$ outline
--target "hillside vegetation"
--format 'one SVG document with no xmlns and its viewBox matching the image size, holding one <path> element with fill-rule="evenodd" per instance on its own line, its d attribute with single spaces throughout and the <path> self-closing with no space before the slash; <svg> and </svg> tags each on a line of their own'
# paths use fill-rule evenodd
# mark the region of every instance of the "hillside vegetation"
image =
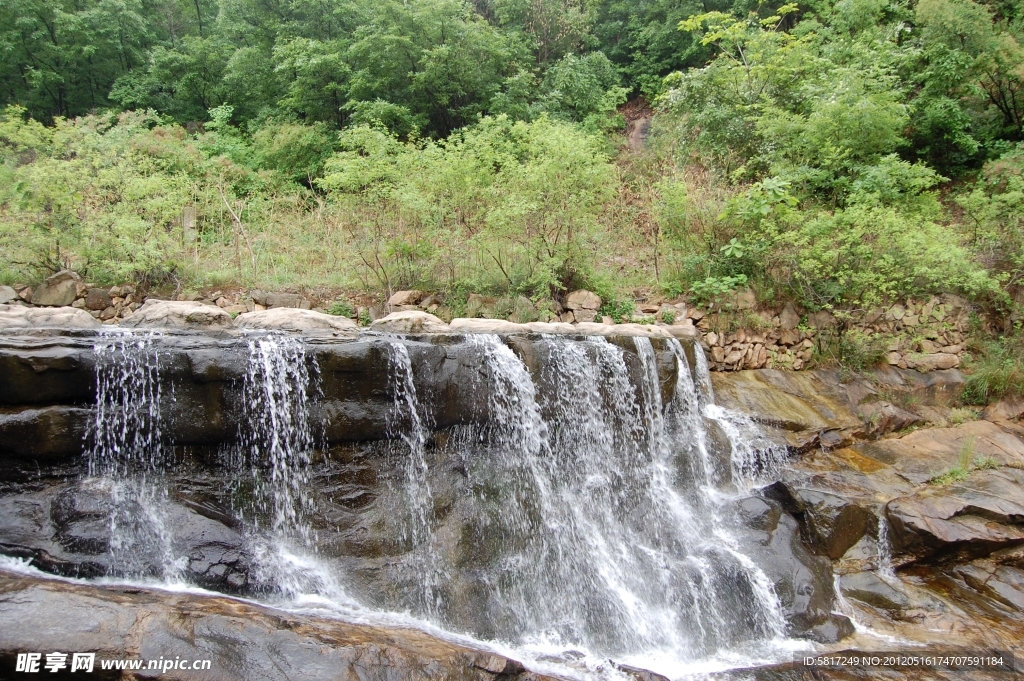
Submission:
<svg viewBox="0 0 1024 681">
<path fill-rule="evenodd" d="M 471 291 L 543 299 L 580 286 L 595 289 L 614 307 L 654 293 L 708 301 L 746 286 L 767 304 L 793 301 L 809 311 L 855 309 L 943 291 L 965 295 L 1001 320 L 1000 332 L 1012 335 L 1024 263 L 1024 20 L 1020 3 L 995 0 L 819 0 L 805 4 L 579 0 L 188 0 L 11 0 L 0 7 L 0 95 L 7 105 L 0 119 L 0 279 L 27 283 L 68 265 L 101 283 L 127 281 L 190 289 L 213 285 L 324 286 L 383 295 L 411 286 L 462 299 Z M 622 103 L 643 97 L 656 111 L 645 149 L 624 147 Z"/>
</svg>

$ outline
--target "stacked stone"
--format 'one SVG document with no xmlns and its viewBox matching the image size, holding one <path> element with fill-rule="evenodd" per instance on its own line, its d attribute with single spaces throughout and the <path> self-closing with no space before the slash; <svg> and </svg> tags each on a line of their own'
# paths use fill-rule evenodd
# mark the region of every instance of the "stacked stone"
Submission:
<svg viewBox="0 0 1024 681">
<path fill-rule="evenodd" d="M 897 304 L 885 309 L 878 308 L 867 313 L 861 321 L 861 330 L 890 334 L 898 334 L 888 348 L 887 360 L 890 365 L 927 371 L 957 367 L 960 363 L 960 356 L 965 349 L 966 333 L 969 323 L 969 307 L 967 302 L 957 296 L 946 295 L 923 302 L 908 301 L 904 304 Z"/>
<path fill-rule="evenodd" d="M 83 281 L 78 274 L 70 270 L 62 270 L 47 278 L 36 287 L 23 286 L 15 288 L 3 287 L 0 291 L 0 302 L 29 305 L 40 307 L 71 307 L 86 311 L 94 318 L 106 324 L 113 324 L 129 316 L 142 305 L 134 286 L 127 284 L 105 288 Z"/>
<path fill-rule="evenodd" d="M 732 329 L 740 319 L 734 311 L 707 313 L 695 309 L 688 312 L 701 334 L 701 343 L 708 354 L 712 371 L 734 371 L 744 369 L 775 368 L 797 370 L 804 369 L 812 358 L 815 346 L 836 332 L 837 322 L 830 313 L 820 312 L 808 315 L 805 325 L 791 303 L 778 314 L 770 318 L 764 313 L 747 312 L 745 322 L 756 316 L 759 320 L 756 331 L 749 328 Z M 958 367 L 964 350 L 969 318 L 969 304 L 958 296 L 944 295 L 923 302 L 911 300 L 884 308 L 877 308 L 855 317 L 847 326 L 847 333 L 854 330 L 870 335 L 890 337 L 886 359 L 891 366 L 924 372 Z"/>
</svg>

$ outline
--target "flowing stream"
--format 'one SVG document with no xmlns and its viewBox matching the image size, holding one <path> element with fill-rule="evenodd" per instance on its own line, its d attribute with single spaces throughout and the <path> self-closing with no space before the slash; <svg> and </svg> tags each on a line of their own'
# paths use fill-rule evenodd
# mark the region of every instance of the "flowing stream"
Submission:
<svg viewBox="0 0 1024 681">
<path fill-rule="evenodd" d="M 770 645 L 786 634 L 781 606 L 768 578 L 742 548 L 726 503 L 774 474 L 783 459 L 750 420 L 714 406 L 707 365 L 698 347 L 695 372 L 675 339 L 657 351 L 648 338 L 631 339 L 624 348 L 603 338 L 574 339 L 547 336 L 536 342 L 537 360 L 531 369 L 498 335 L 470 335 L 464 341 L 482 361 L 476 387 L 486 394 L 488 419 L 480 425 L 461 427 L 448 444 L 465 466 L 468 504 L 487 550 L 472 583 L 464 583 L 433 512 L 430 423 L 419 397 L 408 347 L 399 339 L 385 340 L 393 404 L 387 427 L 397 472 L 392 482 L 400 502 L 401 542 L 409 548 L 408 569 L 416 578 L 397 584 L 386 600 L 353 590 L 341 567 L 319 555 L 313 519 L 317 511 L 308 491 L 319 435 L 309 407 L 318 397 L 317 372 L 302 340 L 277 333 L 247 337 L 247 366 L 242 388 L 245 411 L 234 456 L 247 502 L 239 507 L 256 561 L 256 579 L 279 594 L 276 602 L 397 611 L 442 629 L 511 647 L 530 659 L 543 662 L 614 659 L 672 671 L 728 651 Z M 161 508 L 168 491 L 160 471 L 165 458 L 161 437 L 158 334 L 105 334 L 96 341 L 98 411 L 91 436 L 90 479 L 113 488 L 116 501 L 112 522 L 116 571 L 126 576 L 140 576 L 130 555 L 161 553 L 162 579 L 177 580 L 180 569 Z M 656 353 L 667 353 L 675 365 L 674 386 L 665 391 Z M 452 588 L 473 593 L 473 607 L 460 606 Z"/>
</svg>

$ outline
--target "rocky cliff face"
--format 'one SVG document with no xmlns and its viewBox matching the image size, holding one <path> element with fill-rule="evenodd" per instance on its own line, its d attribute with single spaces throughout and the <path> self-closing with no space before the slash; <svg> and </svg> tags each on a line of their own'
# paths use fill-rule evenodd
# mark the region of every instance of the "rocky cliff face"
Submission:
<svg viewBox="0 0 1024 681">
<path fill-rule="evenodd" d="M 834 371 L 789 372 L 753 371 L 714 375 L 715 395 L 721 403 L 748 411 L 795 451 L 778 482 L 761 491 L 799 522 L 802 537 L 813 553 L 829 559 L 839 577 L 837 585 L 846 600 L 845 613 L 879 633 L 937 648 L 1013 649 L 1024 633 L 1024 443 L 1020 404 L 995 405 L 982 414 L 952 408 L 963 381 L 956 370 L 926 374 L 889 370 L 843 382 Z M 781 669 L 756 678 L 796 678 L 797 671 Z M 868 669 L 837 678 L 868 678 Z M 923 678 L 945 678 L 935 671 L 919 670 Z M 1003 678 L 1000 674 L 977 671 L 977 678 Z M 877 639 L 866 643 L 877 648 L 892 644 Z"/>
</svg>

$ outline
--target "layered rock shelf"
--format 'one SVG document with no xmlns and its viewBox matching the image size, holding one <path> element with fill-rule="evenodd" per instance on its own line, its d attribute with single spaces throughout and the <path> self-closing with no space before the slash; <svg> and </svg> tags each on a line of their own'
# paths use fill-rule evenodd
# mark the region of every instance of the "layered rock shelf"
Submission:
<svg viewBox="0 0 1024 681">
<path fill-rule="evenodd" d="M 496 298 L 470 293 L 465 307 L 466 317 L 457 318 L 437 294 L 416 290 L 397 291 L 382 305 L 342 305 L 345 314 L 326 314 L 327 309 L 299 293 L 257 291 L 179 295 L 174 302 L 141 295 L 131 284 L 102 288 L 82 281 L 76 273 L 62 270 L 35 287 L 0 287 L 0 305 L 22 305 L 48 309 L 70 306 L 91 316 L 99 323 L 136 327 L 167 325 L 168 319 L 153 319 L 151 308 L 136 316 L 145 301 L 193 303 L 211 308 L 208 322 L 186 324 L 186 328 L 229 327 L 236 317 L 238 327 L 288 329 L 302 334 L 314 329 L 341 331 L 358 329 L 360 323 L 377 329 L 400 333 L 491 332 L 577 333 L 599 335 L 646 335 L 697 338 L 707 353 L 711 371 L 736 371 L 760 368 L 794 370 L 812 368 L 816 354 L 837 354 L 839 342 L 861 344 L 871 356 L 868 360 L 922 373 L 959 367 L 964 353 L 971 305 L 962 298 L 949 294 L 920 301 L 908 300 L 866 310 L 843 311 L 838 317 L 828 312 L 804 313 L 790 304 L 774 309 L 759 307 L 752 291 L 740 291 L 717 303 L 702 306 L 684 302 L 641 303 L 627 320 L 601 314 L 603 300 L 592 291 L 576 290 L 543 306 L 521 296 L 505 311 Z M 11 323 L 0 314 L 0 328 Z M 295 310 L 307 312 L 303 318 Z"/>
</svg>

